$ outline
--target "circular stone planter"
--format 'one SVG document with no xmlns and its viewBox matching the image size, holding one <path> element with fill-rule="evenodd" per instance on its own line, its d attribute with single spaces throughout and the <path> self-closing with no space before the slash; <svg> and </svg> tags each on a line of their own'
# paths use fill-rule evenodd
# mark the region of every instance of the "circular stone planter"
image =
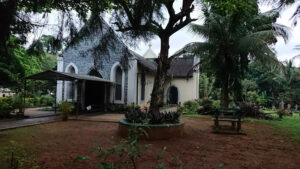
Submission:
<svg viewBox="0 0 300 169">
<path fill-rule="evenodd" d="M 147 132 L 149 137 L 143 136 L 142 139 L 149 139 L 154 140 L 163 139 L 167 139 L 176 137 L 180 137 L 184 135 L 184 122 L 182 121 L 176 124 L 144 124 L 130 123 L 125 120 L 125 118 L 121 118 L 119 122 L 119 133 L 122 137 L 126 137 L 129 129 L 132 127 L 137 126 L 135 127 L 140 127 L 144 128 L 146 132 Z"/>
</svg>

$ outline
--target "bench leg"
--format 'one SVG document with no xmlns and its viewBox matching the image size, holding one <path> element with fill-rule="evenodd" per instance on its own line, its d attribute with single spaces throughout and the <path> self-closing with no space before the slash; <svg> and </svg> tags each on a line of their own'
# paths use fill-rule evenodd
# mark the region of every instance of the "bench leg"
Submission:
<svg viewBox="0 0 300 169">
<path fill-rule="evenodd" d="M 215 131 L 218 131 L 219 129 L 219 123 L 218 119 L 215 119 Z"/>
<path fill-rule="evenodd" d="M 236 124 L 237 123 L 232 121 L 232 128 L 234 129 L 236 125 Z"/>
<path fill-rule="evenodd" d="M 237 126 L 237 132 L 240 133 L 241 131 L 241 121 L 236 122 L 238 123 Z"/>
</svg>

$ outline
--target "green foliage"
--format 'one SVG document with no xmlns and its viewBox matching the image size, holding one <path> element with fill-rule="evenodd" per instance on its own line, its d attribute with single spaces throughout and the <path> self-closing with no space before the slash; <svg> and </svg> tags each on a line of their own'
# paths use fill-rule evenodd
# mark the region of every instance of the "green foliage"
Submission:
<svg viewBox="0 0 300 169">
<path fill-rule="evenodd" d="M 300 125 L 299 120 L 300 122 L 300 118 L 299 114 L 295 114 L 291 116 L 282 116 L 284 117 L 280 120 L 273 120 L 269 121 L 265 120 L 259 120 L 258 122 L 266 123 L 276 127 L 278 130 L 279 134 L 284 136 L 292 140 L 292 141 L 299 142 L 300 140 Z"/>
<path fill-rule="evenodd" d="M 16 94 L 13 96 L 13 103 L 14 107 L 18 109 L 18 114 L 23 114 L 24 112 L 25 107 L 24 98 L 24 93 L 21 92 Z"/>
<path fill-rule="evenodd" d="M 6 118 L 10 117 L 10 113 L 14 110 L 14 107 L 13 102 L 11 97 L 0 97 L 0 119 L 2 118 Z"/>
<path fill-rule="evenodd" d="M 194 101 L 187 101 L 183 103 L 183 112 L 186 113 L 197 113 L 197 111 L 199 107 L 198 103 Z"/>
<path fill-rule="evenodd" d="M 250 117 L 258 119 L 265 119 L 272 120 L 273 118 L 273 117 L 266 114 L 259 109 L 259 107 L 254 104 L 245 102 L 241 102 L 243 103 L 240 103 L 239 108 L 240 106 L 240 112 L 242 112 L 246 117 Z"/>
<path fill-rule="evenodd" d="M 199 96 L 202 98 L 210 98 L 212 93 L 213 91 L 214 93 L 214 87 L 215 79 L 214 77 L 210 77 L 203 73 L 203 75 L 201 72 L 199 79 Z"/>
<path fill-rule="evenodd" d="M 49 95 L 42 95 L 40 99 L 41 100 L 38 100 L 38 97 L 36 101 L 37 103 L 39 101 L 40 103 L 41 106 L 53 106 L 51 105 L 55 104 L 55 98 L 53 96 Z"/>
<path fill-rule="evenodd" d="M 180 122 L 180 119 L 179 119 L 181 115 L 181 113 L 177 111 L 178 112 L 161 112 L 158 114 L 156 116 L 150 113 L 149 114 L 150 118 L 149 116 L 149 123 L 152 124 L 175 124 Z"/>
<path fill-rule="evenodd" d="M 267 96 L 266 92 L 265 91 L 260 93 L 260 94 L 255 91 L 249 91 L 247 94 L 247 101 L 251 103 L 258 105 L 256 106 L 261 106 L 265 107 L 270 106 L 271 102 L 271 98 Z"/>
<path fill-rule="evenodd" d="M 242 87 L 241 80 L 243 79 L 249 63 L 252 60 L 257 60 L 267 65 L 280 65 L 277 60 L 274 52 L 269 45 L 276 43 L 276 36 L 282 36 L 285 40 L 288 38 L 287 33 L 287 28 L 281 25 L 274 24 L 278 15 L 276 12 L 269 15 L 266 15 L 259 13 L 257 2 L 254 0 L 241 1 L 237 0 L 223 1 L 209 0 L 210 3 L 203 3 L 204 25 L 192 25 L 191 30 L 205 39 L 205 42 L 200 42 L 194 52 L 196 54 L 202 57 L 201 59 L 203 69 L 208 69 L 209 75 L 216 77 L 215 86 L 221 88 L 222 92 L 222 106 L 228 106 L 229 98 L 229 94 L 232 94 L 235 98 L 235 100 L 242 100 L 241 95 Z"/>
<path fill-rule="evenodd" d="M 202 102 L 203 107 L 206 111 L 207 110 L 211 109 L 213 105 L 213 101 L 209 99 L 203 99 Z"/>
<path fill-rule="evenodd" d="M 112 141 L 113 147 L 106 149 L 100 146 L 100 145 L 92 152 L 97 154 L 96 155 L 98 162 L 98 167 L 102 169 L 121 169 L 125 168 L 134 169 L 138 169 L 137 161 L 141 159 L 145 151 L 151 151 L 150 148 L 151 145 L 143 145 L 139 144 L 139 138 L 143 136 L 148 136 L 147 132 L 142 128 L 136 127 L 132 127 L 128 132 L 127 136 L 124 140 L 124 138 L 117 142 Z M 166 167 L 162 161 L 167 148 L 165 145 L 157 154 L 156 162 L 155 166 L 148 166 L 149 168 L 166 169 Z M 86 156 L 79 156 L 74 159 L 73 162 L 78 162 L 90 159 L 90 157 Z M 179 161 L 180 165 L 178 168 L 183 169 L 183 165 L 180 159 L 178 157 L 173 160 Z M 113 161 L 109 160 L 113 156 L 119 159 Z"/>
<path fill-rule="evenodd" d="M 26 152 L 25 148 L 21 145 L 18 143 L 14 141 L 10 141 L 10 145 L 4 148 L 1 155 L 3 155 L 2 156 L 6 162 L 7 166 L 8 167 L 12 169 L 38 169 L 39 167 L 36 160 L 34 156 Z M 4 167 L 3 165 L 2 167 Z"/>
<path fill-rule="evenodd" d="M 142 111 L 139 106 L 134 106 L 134 105 L 128 110 L 124 112 L 126 120 L 127 121 L 131 123 L 148 123 L 148 119 L 149 117 L 148 112 Z"/>
<path fill-rule="evenodd" d="M 64 101 L 62 101 L 61 103 L 60 101 L 59 107 L 58 105 L 60 112 L 61 110 L 62 114 L 68 114 L 72 112 L 74 108 L 74 105 L 72 103 Z"/>
<path fill-rule="evenodd" d="M 143 111 L 139 106 L 133 105 L 131 105 L 127 110 L 123 112 L 125 115 L 126 121 L 127 121 L 131 123 L 142 123 L 149 124 L 147 123 L 154 124 L 172 124 L 179 123 L 180 120 L 179 119 L 181 114 L 180 111 L 174 112 L 161 112 L 156 116 L 155 116 L 147 111 L 149 110 Z"/>
<path fill-rule="evenodd" d="M 129 105 L 125 104 L 110 104 L 110 103 L 106 105 L 106 111 L 112 113 L 120 113 L 125 114 L 123 113 L 133 110 L 131 109 L 139 108 L 139 106 L 134 104 Z"/>
</svg>

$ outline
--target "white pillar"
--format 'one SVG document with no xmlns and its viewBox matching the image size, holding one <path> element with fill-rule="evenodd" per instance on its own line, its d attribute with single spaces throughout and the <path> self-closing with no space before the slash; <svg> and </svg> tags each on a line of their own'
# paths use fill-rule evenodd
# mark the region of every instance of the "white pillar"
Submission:
<svg viewBox="0 0 300 169">
<path fill-rule="evenodd" d="M 63 82 L 61 81 L 57 81 L 57 86 L 56 95 L 56 99 L 57 103 L 61 102 L 62 100 L 63 84 Z M 57 56 L 57 71 L 59 72 L 63 72 L 63 57 L 61 57 Z"/>
<path fill-rule="evenodd" d="M 137 98 L 136 97 L 137 80 L 137 75 L 138 71 L 137 64 L 137 60 L 133 59 L 135 60 L 130 60 L 129 64 L 130 64 L 128 72 L 128 85 L 127 102 L 128 104 L 135 103 L 136 103 Z"/>
</svg>

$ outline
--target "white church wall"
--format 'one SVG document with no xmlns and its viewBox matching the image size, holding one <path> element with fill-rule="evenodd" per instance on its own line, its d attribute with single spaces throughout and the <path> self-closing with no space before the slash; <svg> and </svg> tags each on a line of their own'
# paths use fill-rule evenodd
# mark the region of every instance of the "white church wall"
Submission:
<svg viewBox="0 0 300 169">
<path fill-rule="evenodd" d="M 179 99 L 178 97 L 179 102 L 183 103 L 190 100 L 194 100 L 199 98 L 198 90 L 199 88 L 199 73 L 198 71 L 194 73 L 193 72 L 193 77 L 188 79 L 184 78 L 173 78 L 170 82 L 165 85 L 164 90 L 163 102 L 166 103 L 167 101 L 167 95 L 168 89 L 170 86 L 174 86 L 178 88 L 179 92 Z M 141 76 L 139 73 L 138 78 L 138 104 L 142 106 L 149 105 L 150 103 L 154 80 L 154 74 L 146 74 L 145 79 L 146 79 L 145 92 L 145 100 L 141 102 Z"/>
</svg>

